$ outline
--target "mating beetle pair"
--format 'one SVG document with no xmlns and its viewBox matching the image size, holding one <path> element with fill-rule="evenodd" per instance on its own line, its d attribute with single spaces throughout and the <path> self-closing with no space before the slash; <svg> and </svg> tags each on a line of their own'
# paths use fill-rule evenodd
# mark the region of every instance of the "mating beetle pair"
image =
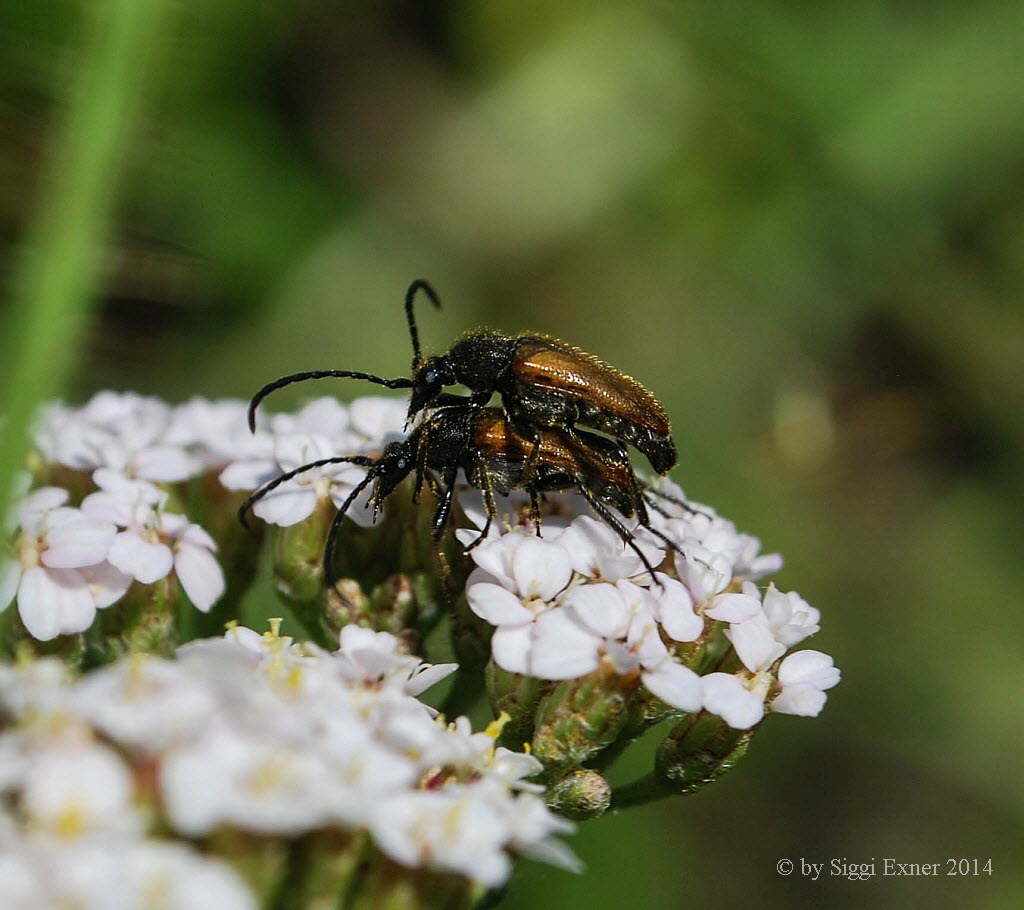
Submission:
<svg viewBox="0 0 1024 910">
<path fill-rule="evenodd" d="M 470 483 L 483 492 L 489 525 L 496 512 L 493 494 L 524 490 L 531 496 L 532 516 L 539 530 L 539 493 L 575 489 L 584 495 L 597 515 L 636 551 L 653 578 L 653 568 L 612 509 L 650 529 L 642 486 L 635 476 L 623 442 L 640 450 L 660 474 L 669 472 L 677 458 L 668 418 L 658 401 L 640 383 L 587 353 L 548 336 L 526 333 L 510 337 L 487 329 L 467 333 L 445 354 L 423 359 L 413 310 L 416 294 L 422 290 L 437 307 L 441 304 L 429 283 L 419 279 L 410 285 L 405 298 L 405 311 L 413 348 L 412 377 L 389 379 L 362 372 L 343 370 L 308 371 L 283 377 L 259 389 L 249 405 L 249 424 L 254 430 L 256 406 L 272 391 L 296 382 L 329 377 L 361 379 L 390 388 L 412 389 L 408 420 L 427 410 L 427 418 L 402 442 L 389 444 L 377 460 L 357 455 L 318 460 L 282 475 L 257 490 L 240 510 L 241 518 L 256 501 L 302 471 L 332 463 L 349 462 L 370 468 L 367 475 L 342 506 L 333 523 L 325 551 L 325 577 L 331 582 L 330 564 L 335 537 L 345 512 L 367 484 L 375 483 L 371 499 L 376 513 L 396 486 L 415 469 L 417 495 L 425 477 L 440 500 L 432 525 L 435 541 L 441 537 L 448 522 L 457 472 L 462 467 Z M 471 394 L 462 397 L 444 391 L 446 385 L 463 384 Z M 504 410 L 486 407 L 495 391 L 500 395 Z M 580 426 L 598 430 L 612 438 L 580 430 Z"/>
<path fill-rule="evenodd" d="M 581 431 L 572 434 L 555 430 L 539 431 L 537 452 L 531 468 L 534 442 L 523 437 L 500 409 L 465 404 L 444 406 L 432 412 L 405 440 L 389 443 L 377 459 L 359 455 L 324 458 L 279 475 L 254 492 L 239 511 L 244 524 L 249 509 L 264 496 L 306 470 L 342 463 L 353 463 L 369 469 L 365 478 L 351 491 L 333 520 L 324 553 L 323 570 L 328 584 L 333 584 L 333 549 L 342 520 L 363 489 L 374 483 L 370 500 L 375 517 L 390 494 L 415 471 L 415 499 L 426 479 L 439 501 L 432 520 L 432 534 L 438 541 L 448 524 L 459 469 L 463 470 L 470 484 L 482 492 L 487 519 L 479 536 L 467 548 L 467 553 L 485 539 L 498 509 L 493 495 L 524 491 L 530 495 L 532 520 L 540 527 L 539 494 L 573 490 L 583 495 L 594 511 L 635 552 L 653 579 L 654 568 L 634 540 L 634 534 L 611 509 L 638 522 L 675 549 L 675 545 L 660 532 L 649 527 L 644 488 L 634 474 L 624 446 L 614 440 Z"/>
</svg>

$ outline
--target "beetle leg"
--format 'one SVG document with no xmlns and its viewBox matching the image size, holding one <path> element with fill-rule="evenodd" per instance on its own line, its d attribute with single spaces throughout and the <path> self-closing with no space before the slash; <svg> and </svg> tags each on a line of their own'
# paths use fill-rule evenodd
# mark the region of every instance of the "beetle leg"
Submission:
<svg viewBox="0 0 1024 910">
<path fill-rule="evenodd" d="M 713 518 L 712 515 L 700 509 L 694 507 L 684 500 L 680 498 L 663 492 L 647 484 L 643 484 L 643 494 L 651 507 L 666 517 L 675 517 L 668 514 L 653 501 L 655 497 L 680 507 L 691 515 L 701 515 L 707 518 Z"/>
<path fill-rule="evenodd" d="M 535 525 L 535 531 L 538 538 L 542 538 L 541 527 L 541 518 L 539 498 L 537 490 L 531 486 L 529 490 L 530 500 L 530 516 Z"/>
<path fill-rule="evenodd" d="M 457 467 L 452 467 L 445 470 L 442 481 L 443 491 L 440 497 L 440 503 L 432 519 L 432 536 L 435 541 L 440 539 L 449 520 L 456 485 Z"/>
<path fill-rule="evenodd" d="M 492 522 L 497 513 L 497 509 L 490 476 L 484 468 L 479 473 L 479 487 L 482 494 L 485 507 L 486 517 L 485 525 L 478 536 L 464 549 L 467 554 L 487 538 Z"/>
<path fill-rule="evenodd" d="M 541 443 L 541 436 L 539 431 L 535 427 L 530 427 L 527 436 L 532 442 L 532 446 L 523 468 L 523 481 L 525 485 L 529 485 L 533 477 Z"/>
<path fill-rule="evenodd" d="M 433 485 L 432 478 L 426 468 L 426 456 L 428 449 L 430 433 L 429 424 L 425 424 L 421 429 L 421 434 L 418 442 L 416 454 L 415 485 L 412 500 L 414 504 L 418 503 L 425 474 L 431 483 L 432 492 L 438 493 Z"/>
</svg>

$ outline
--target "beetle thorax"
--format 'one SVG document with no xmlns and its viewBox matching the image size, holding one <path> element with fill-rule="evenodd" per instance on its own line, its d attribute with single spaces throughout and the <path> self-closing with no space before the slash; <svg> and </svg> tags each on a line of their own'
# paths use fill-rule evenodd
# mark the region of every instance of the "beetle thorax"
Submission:
<svg viewBox="0 0 1024 910">
<path fill-rule="evenodd" d="M 467 334 L 454 345 L 446 356 L 447 361 L 458 382 L 475 391 L 493 390 L 499 385 L 501 377 L 509 366 L 515 349 L 516 340 L 500 333 L 486 330 L 479 330 Z"/>
</svg>

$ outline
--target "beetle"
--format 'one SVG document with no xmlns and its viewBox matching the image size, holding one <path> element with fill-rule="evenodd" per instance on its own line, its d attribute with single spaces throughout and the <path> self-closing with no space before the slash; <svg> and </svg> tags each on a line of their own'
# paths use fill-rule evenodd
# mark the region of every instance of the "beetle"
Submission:
<svg viewBox="0 0 1024 910">
<path fill-rule="evenodd" d="M 464 400 L 463 404 L 445 406 L 434 411 L 402 441 L 390 442 L 376 459 L 363 455 L 327 457 L 285 472 L 257 489 L 239 509 L 239 519 L 247 525 L 247 513 L 255 503 L 287 481 L 308 470 L 332 464 L 350 463 L 369 468 L 366 476 L 349 494 L 332 522 L 324 552 L 324 577 L 331 585 L 334 544 L 344 516 L 367 485 L 374 484 L 370 499 L 375 517 L 398 485 L 415 472 L 415 501 L 425 480 L 440 501 L 431 520 L 432 539 L 439 541 L 449 522 L 459 468 L 463 469 L 470 484 L 482 492 L 487 518 L 480 535 L 467 547 L 467 553 L 484 540 L 498 511 L 494 496 L 524 489 L 531 497 L 531 517 L 540 533 L 539 495 L 548 492 L 575 490 L 583 495 L 593 510 L 637 555 L 655 582 L 654 568 L 634 539 L 635 535 L 612 510 L 637 521 L 675 550 L 679 548 L 659 530 L 651 528 L 644 500 L 644 488 L 635 475 L 623 444 L 588 432 L 540 431 L 538 445 L 521 434 L 500 408 L 479 408 Z"/>
<path fill-rule="evenodd" d="M 495 392 L 501 396 L 503 407 L 521 436 L 531 441 L 530 466 L 539 456 L 540 434 L 547 429 L 577 434 L 577 426 L 595 429 L 637 448 L 659 474 L 667 474 L 678 461 L 668 416 L 656 398 L 641 383 L 585 351 L 547 335 L 529 332 L 511 336 L 487 329 L 470 330 L 458 339 L 447 353 L 423 358 L 414 313 L 414 301 L 421 290 L 438 309 L 441 303 L 431 284 L 419 278 L 410 285 L 405 297 L 405 311 L 413 349 L 411 376 L 388 379 L 364 372 L 341 370 L 308 371 L 284 376 L 262 387 L 249 402 L 249 427 L 254 430 L 256 406 L 270 393 L 292 383 L 330 377 L 359 379 L 395 389 L 412 389 L 407 419 L 411 421 L 422 411 L 450 405 L 471 404 L 478 409 L 486 406 Z M 444 392 L 445 386 L 463 384 L 471 393 L 465 398 Z"/>
</svg>

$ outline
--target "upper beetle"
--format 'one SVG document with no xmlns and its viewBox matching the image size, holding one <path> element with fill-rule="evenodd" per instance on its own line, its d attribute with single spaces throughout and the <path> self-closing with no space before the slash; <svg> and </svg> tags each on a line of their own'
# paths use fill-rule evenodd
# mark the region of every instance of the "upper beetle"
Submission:
<svg viewBox="0 0 1024 910">
<path fill-rule="evenodd" d="M 361 372 L 340 370 L 309 371 L 283 377 L 262 387 L 250 401 L 250 425 L 254 425 L 255 409 L 267 394 L 285 385 L 309 379 L 335 377 L 363 379 L 389 388 L 410 388 L 412 392 L 409 409 L 410 420 L 425 409 L 466 402 L 482 408 L 495 392 L 500 395 L 506 413 L 522 435 L 531 440 L 536 450 L 542 429 L 555 429 L 573 433 L 577 425 L 595 429 L 630 444 L 644 454 L 657 472 L 665 475 L 678 461 L 668 416 L 656 398 L 639 382 L 590 354 L 549 336 L 529 332 L 511 336 L 483 328 L 466 333 L 444 354 L 423 358 L 413 308 L 416 295 L 422 290 L 438 308 L 440 299 L 428 283 L 421 279 L 411 283 L 405 298 L 405 310 L 413 348 L 412 377 L 388 379 Z M 445 392 L 445 388 L 459 383 L 471 391 L 468 400 Z"/>
</svg>

